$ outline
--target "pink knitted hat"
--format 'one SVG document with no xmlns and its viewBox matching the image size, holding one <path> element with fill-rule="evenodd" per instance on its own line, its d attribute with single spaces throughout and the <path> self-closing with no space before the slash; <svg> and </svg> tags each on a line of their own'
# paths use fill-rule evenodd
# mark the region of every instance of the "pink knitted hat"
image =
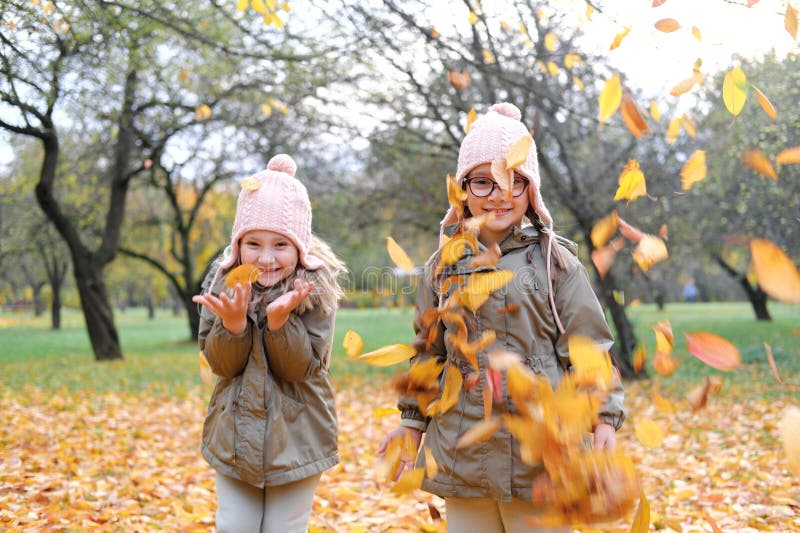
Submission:
<svg viewBox="0 0 800 533">
<path fill-rule="evenodd" d="M 294 177 L 298 165 L 288 154 L 280 154 L 271 158 L 265 170 L 243 180 L 242 189 L 238 198 L 229 252 L 220 264 L 219 272 L 232 267 L 239 258 L 239 241 L 246 232 L 253 230 L 267 230 L 282 234 L 291 240 L 297 249 L 300 264 L 308 270 L 316 270 L 323 266 L 323 261 L 309 253 L 312 213 L 306 187 Z"/>
<path fill-rule="evenodd" d="M 520 120 L 521 116 L 520 110 L 512 104 L 504 102 L 491 106 L 486 114 L 475 121 L 460 146 L 456 176 L 457 183 L 461 185 L 467 174 L 478 165 L 491 162 L 496 159 L 504 159 L 507 149 L 525 135 L 530 136 L 528 129 Z M 532 141 L 526 161 L 515 170 L 530 180 L 528 191 L 530 203 L 534 210 L 548 226 L 552 226 L 552 218 L 540 194 L 540 178 L 538 168 L 538 162 L 535 143 Z M 456 212 L 451 208 L 442 220 L 442 227 L 457 222 Z"/>
</svg>

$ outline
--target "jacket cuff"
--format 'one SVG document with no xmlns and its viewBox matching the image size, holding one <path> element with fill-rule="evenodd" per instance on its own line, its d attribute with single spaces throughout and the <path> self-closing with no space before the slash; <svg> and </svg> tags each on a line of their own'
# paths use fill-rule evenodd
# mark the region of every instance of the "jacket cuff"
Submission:
<svg viewBox="0 0 800 533">
<path fill-rule="evenodd" d="M 618 413 L 614 414 L 610 413 L 601 413 L 598 418 L 598 423 L 605 423 L 610 425 L 614 427 L 615 431 L 618 431 L 622 426 L 625 419 L 625 413 Z"/>
<path fill-rule="evenodd" d="M 423 416 L 417 409 L 404 409 L 401 414 L 401 426 L 413 428 L 422 432 L 426 431 L 430 418 Z"/>
</svg>

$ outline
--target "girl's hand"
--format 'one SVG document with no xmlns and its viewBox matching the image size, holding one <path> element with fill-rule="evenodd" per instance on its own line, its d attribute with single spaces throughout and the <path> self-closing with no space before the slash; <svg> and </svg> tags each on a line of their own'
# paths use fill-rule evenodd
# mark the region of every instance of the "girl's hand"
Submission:
<svg viewBox="0 0 800 533">
<path fill-rule="evenodd" d="M 386 451 L 389 442 L 397 438 L 402 438 L 406 433 L 410 434 L 415 447 L 415 455 L 419 448 L 422 436 L 422 431 L 411 427 L 399 426 L 387 434 L 382 441 L 378 450 L 378 455 L 382 458 Z M 415 458 L 411 460 L 405 460 L 401 457 L 399 466 L 393 477 L 393 481 L 397 481 L 404 470 L 410 471 L 414 469 L 415 463 Z"/>
<path fill-rule="evenodd" d="M 268 330 L 275 331 L 281 328 L 285 324 L 289 317 L 291 312 L 299 306 L 310 294 L 314 286 L 313 282 L 305 282 L 295 278 L 293 290 L 284 294 L 268 305 L 266 309 Z"/>
<path fill-rule="evenodd" d="M 206 307 L 222 320 L 222 323 L 226 330 L 233 335 L 238 335 L 245 331 L 247 324 L 247 310 L 251 292 L 251 286 L 248 282 L 244 287 L 238 282 L 234 290 L 234 295 L 230 298 L 224 291 L 218 298 L 211 294 L 205 294 L 193 296 L 192 301 Z"/>
<path fill-rule="evenodd" d="M 598 450 L 614 450 L 617 444 L 616 437 L 616 433 L 614 428 L 612 425 L 605 423 L 601 423 L 596 426 L 594 433 L 594 448 Z"/>
</svg>

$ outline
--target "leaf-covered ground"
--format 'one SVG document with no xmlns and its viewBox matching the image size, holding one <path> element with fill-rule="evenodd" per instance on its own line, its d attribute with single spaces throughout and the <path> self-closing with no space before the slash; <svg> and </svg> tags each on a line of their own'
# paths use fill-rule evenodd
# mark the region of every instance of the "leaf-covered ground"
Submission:
<svg viewBox="0 0 800 533">
<path fill-rule="evenodd" d="M 47 392 L 29 387 L 20 393 L 0 389 L 0 410 L 3 414 L 0 436 L 0 531 L 212 531 L 215 503 L 213 471 L 205 464 L 198 451 L 208 388 L 197 388 L 177 398 L 150 392 L 139 393 Z M 685 401 L 673 396 L 679 415 L 666 415 L 653 408 L 649 382 L 627 386 L 631 420 L 620 434 L 623 447 L 636 459 L 652 513 L 652 529 L 666 531 L 713 531 L 712 523 L 722 531 L 800 531 L 800 484 L 788 471 L 776 427 L 786 400 L 741 400 L 735 387 L 709 397 L 709 406 L 693 415 Z M 443 531 L 443 520 L 433 520 L 429 504 L 444 515 L 443 501 L 421 492 L 398 498 L 374 478 L 375 451 L 385 431 L 396 423 L 396 416 L 376 417 L 376 408 L 391 406 L 395 400 L 382 377 L 376 384 L 353 380 L 338 382 L 341 465 L 323 476 L 314 505 L 310 531 L 354 532 L 369 531 Z M 644 448 L 634 436 L 633 423 L 639 415 L 656 421 L 668 435 L 657 449 Z M 629 531 L 630 520 L 594 528 L 598 531 Z"/>
</svg>

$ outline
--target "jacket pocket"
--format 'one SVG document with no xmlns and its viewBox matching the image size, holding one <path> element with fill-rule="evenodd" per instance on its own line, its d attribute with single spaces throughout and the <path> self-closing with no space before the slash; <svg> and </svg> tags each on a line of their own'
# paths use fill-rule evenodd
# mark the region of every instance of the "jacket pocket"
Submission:
<svg viewBox="0 0 800 533">
<path fill-rule="evenodd" d="M 554 390 L 561 378 L 562 371 L 556 356 L 552 354 L 549 355 L 530 355 L 525 358 L 525 363 L 534 373 L 545 376 L 549 381 Z"/>
<path fill-rule="evenodd" d="M 241 386 L 241 377 L 230 379 L 220 379 L 217 385 L 217 389 L 212 397 L 204 424 L 203 433 L 203 441 L 213 454 L 224 463 L 232 465 L 236 464 L 236 420 L 239 414 L 239 406 L 238 399 Z"/>
<path fill-rule="evenodd" d="M 304 407 L 304 405 L 287 394 L 283 393 L 280 393 L 281 408 L 281 412 L 285 421 L 288 423 L 293 423 L 297 418 Z"/>
</svg>

